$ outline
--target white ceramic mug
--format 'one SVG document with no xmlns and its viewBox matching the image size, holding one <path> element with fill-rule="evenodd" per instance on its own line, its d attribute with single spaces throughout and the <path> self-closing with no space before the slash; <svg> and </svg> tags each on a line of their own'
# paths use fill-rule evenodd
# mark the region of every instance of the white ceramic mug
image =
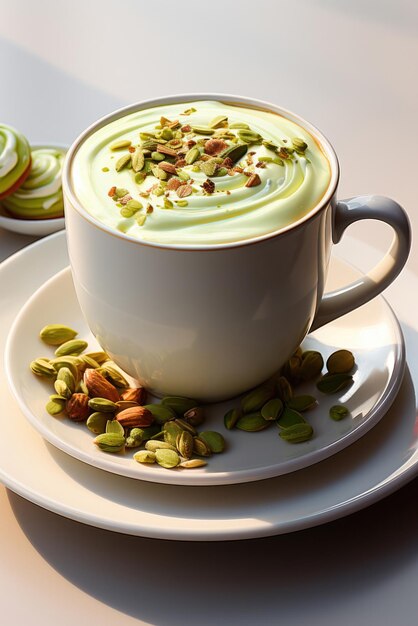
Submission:
<svg viewBox="0 0 418 626">
<path fill-rule="evenodd" d="M 101 345 L 121 367 L 157 395 L 182 395 L 210 402 L 234 396 L 260 383 L 276 372 L 302 341 L 308 332 L 360 306 L 378 294 L 392 282 L 405 264 L 410 248 L 410 225 L 404 210 L 395 201 L 379 196 L 361 196 L 337 203 L 336 193 L 339 176 L 338 161 L 332 146 L 316 128 L 296 115 L 271 104 L 247 98 L 212 94 L 197 94 L 167 97 L 138 103 L 122 109 L 96 122 L 79 137 L 70 148 L 64 168 L 63 184 L 68 245 L 74 283 L 81 308 L 93 333 Z M 244 241 L 207 246 L 168 245 L 141 241 L 114 230 L 95 220 L 79 202 L 72 184 L 71 169 L 74 155 L 81 143 L 100 128 L 120 117 L 141 109 L 179 102 L 210 99 L 224 101 L 270 110 L 292 120 L 306 129 L 319 141 L 330 163 L 332 174 L 329 187 L 320 203 L 301 219 L 278 231 Z M 344 289 L 323 295 L 332 243 L 338 243 L 349 224 L 362 219 L 376 219 L 387 223 L 394 229 L 394 240 L 388 252 L 372 271 Z"/>
</svg>

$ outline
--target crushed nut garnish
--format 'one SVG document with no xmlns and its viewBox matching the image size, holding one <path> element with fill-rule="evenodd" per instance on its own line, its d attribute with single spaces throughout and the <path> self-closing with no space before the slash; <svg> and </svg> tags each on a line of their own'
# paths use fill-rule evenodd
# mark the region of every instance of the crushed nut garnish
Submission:
<svg viewBox="0 0 418 626">
<path fill-rule="evenodd" d="M 261 184 L 261 180 L 258 174 L 254 173 L 255 174 L 251 174 L 247 181 L 245 185 L 247 187 L 252 187 L 257 186 Z"/>
<path fill-rule="evenodd" d="M 169 191 L 174 190 L 172 191 L 176 191 L 181 185 L 181 183 L 179 179 L 177 178 L 172 178 L 168 181 L 166 189 Z"/>
<path fill-rule="evenodd" d="M 204 152 L 209 155 L 214 156 L 219 154 L 227 148 L 228 148 L 228 144 L 222 139 L 209 139 L 205 144 L 204 148 Z"/>
<path fill-rule="evenodd" d="M 206 193 L 211 194 L 215 191 L 215 185 L 213 181 L 209 179 L 207 179 L 201 186 L 204 190 Z"/>
<path fill-rule="evenodd" d="M 217 177 L 243 175 L 247 178 L 240 184 L 250 187 L 260 185 L 262 181 L 255 170 L 284 164 L 283 159 L 295 163 L 297 155 L 303 155 L 308 147 L 302 138 L 293 138 L 291 145 L 284 139 L 280 142 L 280 146 L 251 129 L 247 124 L 238 122 L 230 124 L 226 116 L 221 116 L 197 126 L 162 116 L 152 130 L 139 132 L 140 142 L 136 145 L 125 139 L 109 146 L 114 152 L 126 150 L 114 163 L 116 171 L 131 169 L 132 180 L 140 186 L 149 176 L 159 178 L 158 182 L 145 191 L 139 192 L 140 197 L 147 198 L 151 195 L 164 198 L 164 208 L 173 208 L 173 203 L 169 197 L 174 191 L 180 200 L 175 200 L 176 206 L 187 206 L 187 201 L 181 199 L 195 193 L 232 195 L 229 189 L 217 189 L 214 181 L 207 178 L 199 188 L 192 186 L 192 171 L 208 177 Z M 129 190 L 112 186 L 108 192 L 123 216 L 129 217 L 131 206 L 126 204 L 133 200 Z M 270 151 L 271 156 L 257 155 L 256 143 Z M 191 107 L 179 115 L 190 115 L 197 110 Z M 146 216 L 136 216 L 137 221 L 142 224 Z M 146 214 L 153 212 L 153 208 L 150 203 L 146 210 Z M 102 168 L 104 172 L 110 168 Z M 219 179 L 219 186 L 223 185 Z"/>
<path fill-rule="evenodd" d="M 179 198 L 183 198 L 191 195 L 193 190 L 192 186 L 189 184 L 184 184 L 179 187 L 176 192 Z"/>
</svg>

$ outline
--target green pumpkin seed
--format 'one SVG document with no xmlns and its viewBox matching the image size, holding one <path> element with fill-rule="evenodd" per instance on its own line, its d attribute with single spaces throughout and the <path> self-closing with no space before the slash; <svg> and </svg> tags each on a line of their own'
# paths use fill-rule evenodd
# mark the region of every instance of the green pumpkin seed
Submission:
<svg viewBox="0 0 418 626">
<path fill-rule="evenodd" d="M 348 374 L 326 374 L 318 381 L 316 385 L 319 391 L 326 394 L 332 394 L 342 390 L 349 386 L 354 382 L 352 376 Z"/>
<path fill-rule="evenodd" d="M 288 401 L 287 406 L 290 408 L 295 410 L 299 412 L 303 412 L 308 410 L 314 407 L 317 403 L 316 399 L 310 395 L 301 395 L 299 396 L 295 396 Z"/>
<path fill-rule="evenodd" d="M 330 374 L 345 373 L 347 374 L 351 372 L 355 364 L 355 360 L 353 355 L 350 351 L 341 349 L 337 351 L 330 355 L 326 363 L 327 370 Z"/>
<path fill-rule="evenodd" d="M 286 429 L 296 424 L 303 424 L 307 422 L 302 415 L 297 411 L 288 407 L 285 407 L 281 415 L 277 421 L 277 425 L 281 428 L 285 428 Z"/>
<path fill-rule="evenodd" d="M 225 414 L 224 419 L 224 423 L 225 427 L 229 430 L 233 429 L 236 425 L 237 421 L 240 419 L 241 415 L 240 411 L 236 409 L 231 409 Z"/>
<path fill-rule="evenodd" d="M 277 394 L 283 403 L 287 403 L 293 396 L 293 391 L 291 386 L 289 382 L 286 377 L 280 376 L 277 381 Z"/>
<path fill-rule="evenodd" d="M 137 173 L 138 172 L 142 170 L 145 164 L 145 159 L 144 154 L 141 148 L 139 146 L 131 156 L 132 162 L 132 167 L 133 171 Z"/>
<path fill-rule="evenodd" d="M 156 454 L 153 452 L 146 450 L 140 450 L 133 455 L 134 460 L 139 463 L 143 463 L 152 464 L 156 462 Z"/>
<path fill-rule="evenodd" d="M 96 397 L 92 398 L 88 401 L 88 405 L 93 411 L 97 411 L 105 413 L 115 413 L 118 407 L 117 407 L 116 403 L 104 398 Z"/>
<path fill-rule="evenodd" d="M 44 327 L 40 332 L 40 337 L 43 341 L 49 345 L 59 345 L 74 338 L 78 333 L 70 327 L 64 325 L 58 324 L 52 324 Z"/>
<path fill-rule="evenodd" d="M 246 414 L 239 418 L 236 424 L 236 428 L 248 432 L 257 432 L 263 430 L 267 428 L 271 425 L 271 422 L 267 421 L 262 417 L 261 412 L 255 412 Z"/>
<path fill-rule="evenodd" d="M 313 428 L 307 423 L 301 424 L 296 424 L 280 431 L 279 436 L 286 441 L 290 443 L 301 443 L 307 441 L 312 438 L 313 434 Z"/>
<path fill-rule="evenodd" d="M 129 165 L 131 162 L 131 155 L 132 154 L 128 153 L 120 157 L 117 161 L 115 165 L 115 168 L 118 173 L 120 171 Z"/>
<path fill-rule="evenodd" d="M 100 367 L 99 363 L 89 356 L 87 355 L 80 355 L 79 358 L 82 369 L 86 369 L 87 367 L 91 368 L 96 369 Z"/>
<path fill-rule="evenodd" d="M 248 130 L 250 129 L 249 125 L 248 125 L 244 123 L 233 123 L 229 125 L 230 130 L 231 129 L 241 129 Z"/>
<path fill-rule="evenodd" d="M 154 452 L 159 449 L 167 449 L 175 451 L 177 451 L 177 448 L 171 444 L 167 442 L 163 441 L 152 440 L 148 440 L 145 444 L 145 449 Z"/>
<path fill-rule="evenodd" d="M 190 179 L 190 175 L 185 171 L 180 169 L 177 171 L 177 175 L 180 180 L 184 181 L 188 181 Z"/>
<path fill-rule="evenodd" d="M 280 148 L 274 143 L 269 140 L 264 139 L 262 142 L 262 146 L 263 145 L 267 148 L 275 152 Z"/>
<path fill-rule="evenodd" d="M 55 351 L 55 356 L 59 357 L 71 355 L 72 356 L 78 356 L 82 352 L 88 347 L 88 343 L 85 341 L 76 339 L 72 339 L 60 345 Z"/>
<path fill-rule="evenodd" d="M 115 453 L 120 451 L 124 448 L 125 444 L 125 440 L 124 436 L 114 433 L 110 433 L 106 432 L 97 436 L 93 441 L 100 449 L 106 452 Z"/>
<path fill-rule="evenodd" d="M 180 418 L 189 410 L 196 407 L 198 405 L 197 401 L 192 399 L 178 396 L 167 396 L 162 399 L 161 404 L 170 407 Z"/>
<path fill-rule="evenodd" d="M 193 469 L 202 467 L 207 465 L 207 461 L 206 461 L 202 459 L 190 459 L 181 462 L 178 467 L 189 469 Z"/>
<path fill-rule="evenodd" d="M 329 410 L 329 417 L 335 421 L 339 421 L 349 415 L 349 411 L 348 408 L 342 405 L 333 405 Z"/>
<path fill-rule="evenodd" d="M 259 133 L 254 132 L 250 130 L 239 130 L 238 132 L 238 136 L 240 140 L 248 144 L 254 144 L 261 143 L 263 138 L 262 137 Z"/>
<path fill-rule="evenodd" d="M 168 173 L 163 170 L 157 165 L 151 165 L 151 170 L 153 175 L 160 180 L 166 180 L 168 177 Z"/>
<path fill-rule="evenodd" d="M 275 393 L 274 385 L 267 383 L 256 388 L 242 398 L 241 402 L 241 406 L 244 413 L 252 413 L 262 408 L 267 401 L 274 397 Z"/>
<path fill-rule="evenodd" d="M 79 370 L 78 368 L 80 361 L 77 357 L 67 356 L 65 357 L 61 357 L 50 361 L 57 373 L 64 367 L 68 368 L 74 376 L 75 380 L 79 380 Z"/>
<path fill-rule="evenodd" d="M 66 399 L 58 395 L 53 394 L 55 395 L 51 396 L 45 407 L 47 412 L 52 416 L 60 415 L 65 409 Z"/>
<path fill-rule="evenodd" d="M 156 462 L 161 466 L 168 469 L 171 469 L 175 467 L 180 464 L 180 459 L 179 455 L 175 451 L 167 449 L 163 449 L 159 448 L 161 449 L 156 450 L 155 454 Z"/>
<path fill-rule="evenodd" d="M 165 160 L 165 155 L 157 151 L 152 151 L 151 156 L 152 160 L 159 162 Z"/>
<path fill-rule="evenodd" d="M 282 369 L 282 374 L 290 381 L 296 385 L 300 380 L 300 371 L 302 360 L 298 355 L 293 355 L 285 364 Z"/>
<path fill-rule="evenodd" d="M 208 444 L 204 440 L 199 437 L 194 437 L 193 446 L 193 452 L 199 456 L 203 456 L 206 457 L 211 456 L 211 450 Z"/>
<path fill-rule="evenodd" d="M 159 136 L 159 137 L 165 139 L 163 140 L 171 141 L 169 140 L 173 139 L 173 132 L 169 127 L 168 129 L 167 127 L 163 129 Z"/>
<path fill-rule="evenodd" d="M 143 183 L 145 181 L 146 177 L 146 172 L 142 171 L 142 172 L 137 173 L 134 175 L 134 179 L 135 183 L 139 185 Z"/>
<path fill-rule="evenodd" d="M 200 156 L 200 152 L 198 148 L 194 146 L 186 153 L 185 158 L 186 163 L 189 165 L 193 164 Z"/>
<path fill-rule="evenodd" d="M 268 421 L 272 421 L 277 420 L 280 416 L 283 410 L 283 403 L 279 398 L 275 398 L 270 400 L 263 406 L 261 410 L 261 414 L 264 420 Z"/>
<path fill-rule="evenodd" d="M 192 126 L 192 131 L 197 134 L 206 135 L 211 135 L 215 132 L 213 128 L 211 128 L 208 126 Z"/>
<path fill-rule="evenodd" d="M 215 174 L 217 167 L 218 167 L 216 162 L 214 159 L 210 159 L 210 160 L 199 162 L 199 166 L 201 171 L 207 176 L 212 176 Z"/>
<path fill-rule="evenodd" d="M 200 407 L 194 407 L 184 413 L 184 420 L 188 423 L 193 426 L 197 426 L 203 423 L 204 419 L 204 410 Z"/>
<path fill-rule="evenodd" d="M 248 147 L 246 143 L 242 143 L 228 148 L 223 151 L 220 155 L 223 159 L 228 158 L 234 163 L 235 163 L 245 156 L 244 155 L 248 152 Z"/>
<path fill-rule="evenodd" d="M 92 433 L 97 434 L 102 434 L 106 432 L 106 426 L 109 416 L 107 413 L 97 412 L 93 412 L 88 418 L 86 422 L 86 426 Z"/>
<path fill-rule="evenodd" d="M 308 145 L 303 139 L 299 138 L 293 138 L 292 141 L 293 148 L 294 148 L 296 152 L 300 153 L 304 153 L 308 147 Z"/>
<path fill-rule="evenodd" d="M 127 202 L 126 207 L 135 213 L 139 210 L 143 208 L 143 204 L 138 201 L 134 199 L 132 199 Z"/>
<path fill-rule="evenodd" d="M 73 395 L 73 391 L 71 390 L 63 380 L 55 380 L 54 385 L 55 390 L 58 395 L 64 397 L 68 399 Z"/>
<path fill-rule="evenodd" d="M 214 129 L 223 127 L 228 120 L 228 117 L 224 115 L 220 115 L 211 120 L 210 124 L 209 122 L 209 127 Z"/>
<path fill-rule="evenodd" d="M 124 436 L 124 429 L 122 425 L 115 419 L 108 419 L 107 423 L 106 424 L 106 433 L 116 434 L 122 436 Z"/>
<path fill-rule="evenodd" d="M 199 439 L 202 439 L 209 447 L 212 453 L 222 453 L 225 449 L 225 440 L 223 436 L 219 433 L 215 431 L 204 431 L 199 433 Z"/>
<path fill-rule="evenodd" d="M 317 351 L 307 351 L 302 354 L 302 362 L 300 366 L 299 374 L 301 379 L 305 381 L 311 380 L 317 378 L 321 373 L 322 369 L 324 365 L 324 361 L 322 355 Z"/>
<path fill-rule="evenodd" d="M 128 189 L 122 188 L 116 188 L 113 198 L 115 201 L 122 198 L 128 194 L 129 193 Z"/>
<path fill-rule="evenodd" d="M 113 361 L 109 361 L 102 364 L 98 371 L 105 376 L 108 381 L 115 386 L 121 389 L 126 389 L 130 386 L 128 382 L 121 372 L 116 368 L 116 364 L 113 363 Z"/>
<path fill-rule="evenodd" d="M 194 439 L 192 434 L 188 431 L 184 431 L 177 436 L 176 443 L 176 447 L 180 455 L 188 460 L 192 457 L 194 445 Z"/>
<path fill-rule="evenodd" d="M 182 418 L 177 418 L 172 422 L 177 425 L 181 428 L 181 429 L 186 431 L 193 435 L 193 436 L 197 434 L 197 432 L 193 425 L 192 426 L 189 422 Z"/>
<path fill-rule="evenodd" d="M 155 424 L 163 424 L 168 421 L 176 418 L 177 416 L 173 409 L 167 406 L 160 404 L 148 404 L 143 407 L 147 409 L 152 413 L 154 419 Z"/>
<path fill-rule="evenodd" d="M 55 378 L 57 372 L 53 365 L 46 359 L 42 358 L 38 358 L 30 363 L 30 369 L 35 375 L 40 376 L 51 378 Z"/>
<path fill-rule="evenodd" d="M 129 140 L 120 140 L 116 142 L 115 142 L 110 145 L 110 150 L 115 151 L 128 148 L 130 147 L 132 142 Z"/>
<path fill-rule="evenodd" d="M 76 381 L 74 376 L 70 369 L 67 367 L 62 367 L 58 372 L 57 376 L 57 380 L 61 380 L 65 382 L 68 388 L 74 393 L 75 391 L 76 385 Z"/>
<path fill-rule="evenodd" d="M 171 421 L 169 421 L 164 423 L 163 428 L 164 436 L 164 440 L 174 446 L 176 445 L 177 436 L 181 434 L 183 431 L 178 425 Z"/>
</svg>

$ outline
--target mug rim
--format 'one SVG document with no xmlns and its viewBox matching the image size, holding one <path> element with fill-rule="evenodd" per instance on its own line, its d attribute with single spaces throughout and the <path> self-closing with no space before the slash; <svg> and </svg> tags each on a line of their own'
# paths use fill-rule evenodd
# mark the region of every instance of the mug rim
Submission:
<svg viewBox="0 0 418 626">
<path fill-rule="evenodd" d="M 132 243 L 158 248 L 176 250 L 204 250 L 208 251 L 223 249 L 238 248 L 275 238 L 285 234 L 301 226 L 310 221 L 322 210 L 328 206 L 334 195 L 338 185 L 340 173 L 338 158 L 332 144 L 318 128 L 300 116 L 284 108 L 269 102 L 244 96 L 216 93 L 187 93 L 142 100 L 120 108 L 98 119 L 85 129 L 73 142 L 67 152 L 62 171 L 62 185 L 64 196 L 79 215 L 96 227 L 110 235 Z M 244 106 L 278 114 L 294 122 L 309 132 L 319 144 L 320 148 L 324 151 L 331 169 L 331 177 L 327 188 L 320 200 L 308 213 L 296 221 L 270 232 L 243 240 L 211 244 L 201 244 L 162 243 L 140 239 L 115 230 L 98 220 L 83 207 L 72 187 L 71 174 L 72 163 L 75 156 L 82 143 L 96 131 L 119 118 L 141 110 L 166 104 L 175 104 L 183 102 L 193 102 L 201 100 L 215 100 L 228 104 Z"/>
</svg>

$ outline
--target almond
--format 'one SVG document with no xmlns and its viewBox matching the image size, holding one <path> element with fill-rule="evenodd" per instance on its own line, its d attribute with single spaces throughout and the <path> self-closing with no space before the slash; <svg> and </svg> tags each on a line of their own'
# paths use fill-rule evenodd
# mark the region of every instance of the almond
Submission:
<svg viewBox="0 0 418 626">
<path fill-rule="evenodd" d="M 150 426 L 153 422 L 153 416 L 151 412 L 147 409 L 141 406 L 136 406 L 138 407 L 133 407 L 123 410 L 116 415 L 116 420 L 124 427 L 132 428 L 135 427 L 146 427 Z"/>
<path fill-rule="evenodd" d="M 131 388 L 125 389 L 122 393 L 120 397 L 121 400 L 126 401 L 135 402 L 140 405 L 144 404 L 146 400 L 146 391 L 144 387 L 139 387 L 137 388 Z"/>
<path fill-rule="evenodd" d="M 171 174 L 176 174 L 177 172 L 176 168 L 172 163 L 168 163 L 168 162 L 163 161 L 159 163 L 159 167 L 164 171 Z"/>
<path fill-rule="evenodd" d="M 74 421 L 82 421 L 86 420 L 89 414 L 89 408 L 88 403 L 89 399 L 87 395 L 83 393 L 75 393 L 66 401 L 66 412 L 69 418 Z"/>
<path fill-rule="evenodd" d="M 181 198 L 187 197 L 191 195 L 193 190 L 191 185 L 189 184 L 184 184 L 186 185 L 181 185 L 177 190 L 176 192 L 178 197 Z"/>
<path fill-rule="evenodd" d="M 181 184 L 180 180 L 176 178 L 171 178 L 168 182 L 166 188 L 166 190 L 170 191 L 172 190 L 176 191 Z"/>
<path fill-rule="evenodd" d="M 157 151 L 163 154 L 165 154 L 169 156 L 173 156 L 175 157 L 177 156 L 177 152 L 173 149 L 164 145 L 157 144 Z"/>
<path fill-rule="evenodd" d="M 219 154 L 228 148 L 228 144 L 222 139 L 209 139 L 206 143 L 204 148 L 204 152 L 209 155 L 215 156 Z"/>
<path fill-rule="evenodd" d="M 119 400 L 119 394 L 117 390 L 101 373 L 93 369 L 89 368 L 84 371 L 84 382 L 88 390 L 91 397 L 100 397 L 116 402 Z"/>
<path fill-rule="evenodd" d="M 247 181 L 245 185 L 245 187 L 252 187 L 257 186 L 261 184 L 261 180 L 258 174 L 251 174 Z"/>
</svg>

